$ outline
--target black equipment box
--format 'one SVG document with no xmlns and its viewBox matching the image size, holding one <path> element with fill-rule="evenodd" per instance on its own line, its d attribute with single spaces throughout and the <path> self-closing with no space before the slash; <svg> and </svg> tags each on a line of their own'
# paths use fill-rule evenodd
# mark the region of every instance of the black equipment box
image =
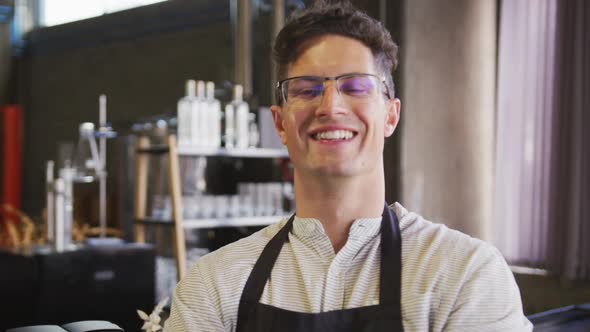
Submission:
<svg viewBox="0 0 590 332">
<path fill-rule="evenodd" d="M 583 332 L 590 331 L 590 303 L 587 304 L 575 305 L 555 309 L 535 314 L 528 316 L 529 320 L 533 323 L 535 332 Z"/>
<path fill-rule="evenodd" d="M 155 251 L 153 246 L 145 244 L 116 244 L 118 245 L 85 246 L 75 250 L 58 253 L 51 251 L 28 253 L 0 252 L 0 299 L 0 331 L 14 327 L 43 324 L 62 324 L 74 321 L 97 320 L 111 321 L 127 331 L 137 331 L 143 323 L 136 313 L 137 308 L 150 313 L 155 304 Z"/>
</svg>

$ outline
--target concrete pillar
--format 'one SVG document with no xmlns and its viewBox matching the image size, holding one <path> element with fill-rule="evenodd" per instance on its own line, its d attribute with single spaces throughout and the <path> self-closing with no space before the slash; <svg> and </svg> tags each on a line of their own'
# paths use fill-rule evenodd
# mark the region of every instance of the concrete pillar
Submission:
<svg viewBox="0 0 590 332">
<path fill-rule="evenodd" d="M 492 222 L 495 103 L 496 49 L 496 29 L 497 9 L 495 0 L 408 0 L 405 5 L 404 42 L 401 48 L 403 78 L 402 113 L 401 173 L 402 185 L 401 201 L 407 208 L 422 214 L 427 218 L 485 240 L 491 240 L 490 226 Z"/>
<path fill-rule="evenodd" d="M 235 27 L 234 34 L 235 54 L 234 58 L 235 72 L 235 83 L 243 85 L 244 97 L 246 98 L 252 94 L 252 21 L 251 0 L 239 0 L 237 3 L 237 23 Z"/>
</svg>

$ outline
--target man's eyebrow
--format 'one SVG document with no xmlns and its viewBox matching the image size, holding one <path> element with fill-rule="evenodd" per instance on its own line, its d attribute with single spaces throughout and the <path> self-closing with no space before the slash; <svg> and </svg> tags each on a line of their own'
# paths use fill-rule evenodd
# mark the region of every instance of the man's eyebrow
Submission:
<svg viewBox="0 0 590 332">
<path fill-rule="evenodd" d="M 282 81 L 290 79 L 300 79 L 298 78 L 304 79 L 302 78 L 316 79 L 320 78 L 321 79 L 336 79 L 347 76 L 358 75 L 369 75 L 374 76 L 380 79 L 381 80 L 385 80 L 381 75 L 377 74 L 370 73 L 364 72 L 347 72 L 349 73 L 345 73 L 335 76 L 311 75 L 303 75 L 297 76 L 287 77 L 281 80 Z"/>
</svg>

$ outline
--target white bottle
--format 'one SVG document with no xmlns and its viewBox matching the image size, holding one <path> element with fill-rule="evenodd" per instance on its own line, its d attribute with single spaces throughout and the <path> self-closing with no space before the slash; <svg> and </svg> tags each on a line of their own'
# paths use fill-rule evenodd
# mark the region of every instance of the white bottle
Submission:
<svg viewBox="0 0 590 332">
<path fill-rule="evenodd" d="M 235 111 L 234 106 L 231 102 L 225 106 L 224 119 L 225 123 L 224 134 L 224 145 L 226 149 L 230 149 L 234 148 L 236 144 L 235 139 Z"/>
<path fill-rule="evenodd" d="M 191 104 L 195 97 L 195 92 L 196 82 L 193 80 L 187 80 L 185 87 L 185 96 L 180 99 L 178 103 L 177 112 L 177 125 L 178 145 L 189 145 L 192 143 L 191 132 L 192 121 Z"/>
<path fill-rule="evenodd" d="M 55 190 L 55 208 L 54 247 L 57 252 L 64 252 L 64 244 L 65 238 L 64 234 L 65 214 L 65 195 L 66 195 L 64 179 L 57 177 L 54 182 Z"/>
<path fill-rule="evenodd" d="M 205 90 L 205 85 L 204 81 L 199 80 L 197 83 L 197 93 L 193 103 L 192 104 L 192 109 L 191 113 L 195 119 L 193 119 L 192 124 L 192 141 L 193 145 L 200 147 L 206 147 L 207 127 L 208 122 L 206 109 Z"/>
<path fill-rule="evenodd" d="M 215 148 L 219 148 L 221 144 L 221 105 L 219 100 L 214 97 L 215 86 L 213 82 L 206 82 L 206 93 L 208 116 L 209 123 L 208 128 L 208 136 L 207 141 L 208 147 Z"/>
<path fill-rule="evenodd" d="M 256 121 L 256 115 L 253 113 L 249 113 L 248 118 L 248 127 L 249 147 L 254 148 L 258 147 L 260 142 L 260 135 L 257 122 Z"/>
<path fill-rule="evenodd" d="M 243 99 L 243 87 L 240 85 L 234 85 L 234 99 L 232 103 L 234 105 L 235 113 L 235 127 L 236 147 L 242 149 L 247 148 L 249 145 L 249 106 Z"/>
</svg>

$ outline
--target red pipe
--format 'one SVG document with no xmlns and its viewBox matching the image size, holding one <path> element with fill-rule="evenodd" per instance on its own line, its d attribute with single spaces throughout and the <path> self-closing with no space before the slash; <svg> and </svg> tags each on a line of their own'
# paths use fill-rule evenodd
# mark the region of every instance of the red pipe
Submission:
<svg viewBox="0 0 590 332">
<path fill-rule="evenodd" d="M 0 118 L 1 124 L 0 129 L 1 149 L 1 153 L 3 161 L 1 173 L 1 201 L 3 205 L 8 205 L 16 209 L 20 209 L 21 205 L 21 182 L 22 138 L 22 108 L 18 105 L 6 105 L 0 109 Z M 9 212 L 2 208 L 1 219 L 3 233 L 5 237 L 7 233 L 7 221 L 10 220 L 18 224 L 19 220 L 17 216 L 13 213 Z"/>
</svg>

